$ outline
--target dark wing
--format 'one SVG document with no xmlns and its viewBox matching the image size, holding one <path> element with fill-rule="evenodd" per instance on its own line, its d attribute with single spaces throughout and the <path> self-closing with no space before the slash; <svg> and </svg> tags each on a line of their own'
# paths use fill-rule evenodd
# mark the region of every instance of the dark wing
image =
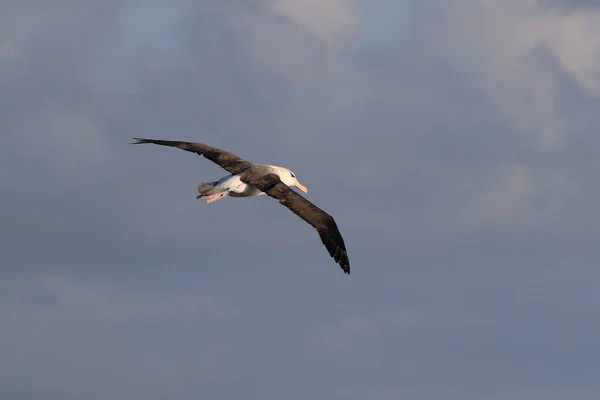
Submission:
<svg viewBox="0 0 600 400">
<path fill-rule="evenodd" d="M 149 143 L 166 146 L 174 147 L 201 155 L 213 162 L 217 164 L 230 173 L 235 175 L 248 168 L 253 164 L 233 154 L 201 143 L 197 143 L 180 141 L 158 140 L 152 139 L 132 138 L 137 141 L 131 144 L 140 144 Z"/>
<path fill-rule="evenodd" d="M 282 182 L 277 175 L 271 173 L 260 177 L 242 177 L 241 180 L 256 187 L 271 197 L 274 198 L 316 229 L 323 243 L 327 249 L 331 257 L 338 263 L 345 273 L 350 274 L 350 268 L 349 261 L 344 241 L 335 221 L 332 217 Z"/>
</svg>

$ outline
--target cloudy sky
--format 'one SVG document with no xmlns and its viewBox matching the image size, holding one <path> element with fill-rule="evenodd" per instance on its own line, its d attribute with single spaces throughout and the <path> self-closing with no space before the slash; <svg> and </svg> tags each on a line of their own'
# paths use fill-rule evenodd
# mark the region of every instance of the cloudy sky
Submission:
<svg viewBox="0 0 600 400">
<path fill-rule="evenodd" d="M 600 227 L 600 7 L 590 2 L 567 0 L 57 0 L 0 0 L 0 398 L 9 400 L 150 399 L 417 399 L 514 400 L 597 399 L 600 395 L 599 251 Z M 132 136 L 200 141 L 235 152 L 249 160 L 288 166 L 309 189 L 308 198 L 336 217 L 349 251 L 353 274 L 348 276 L 330 259 L 313 229 L 270 198 L 225 199 L 209 206 L 195 199 L 197 183 L 222 177 L 226 172 L 195 154 L 154 146 L 127 146 Z"/>
</svg>

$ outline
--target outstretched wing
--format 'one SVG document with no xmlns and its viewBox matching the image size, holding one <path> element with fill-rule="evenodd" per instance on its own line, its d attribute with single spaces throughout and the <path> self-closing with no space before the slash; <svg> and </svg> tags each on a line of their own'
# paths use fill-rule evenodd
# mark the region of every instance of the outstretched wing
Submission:
<svg viewBox="0 0 600 400">
<path fill-rule="evenodd" d="M 338 263 L 345 273 L 350 274 L 350 268 L 349 261 L 344 241 L 335 221 L 332 217 L 282 182 L 277 175 L 271 173 L 258 177 L 249 176 L 240 178 L 243 181 L 256 187 L 271 197 L 274 198 L 316 229 L 322 241 L 332 258 Z"/>
<path fill-rule="evenodd" d="M 132 138 L 137 141 L 131 144 L 142 144 L 149 143 L 166 146 L 174 147 L 201 155 L 213 162 L 217 164 L 230 173 L 235 175 L 248 168 L 253 164 L 231 153 L 200 143 L 187 142 L 138 138 Z"/>
</svg>

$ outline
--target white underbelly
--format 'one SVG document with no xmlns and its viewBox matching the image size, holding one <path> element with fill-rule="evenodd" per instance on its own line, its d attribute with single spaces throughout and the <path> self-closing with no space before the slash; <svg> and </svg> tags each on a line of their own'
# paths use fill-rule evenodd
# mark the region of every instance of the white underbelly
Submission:
<svg viewBox="0 0 600 400">
<path fill-rule="evenodd" d="M 218 186 L 229 189 L 229 194 L 233 197 L 247 197 L 260 195 L 265 194 L 255 187 L 242 182 L 238 175 L 230 175 L 220 179 L 217 184 Z"/>
<path fill-rule="evenodd" d="M 244 183 L 234 190 L 236 191 L 231 190 L 236 194 L 232 194 L 235 196 L 240 197 L 247 197 L 260 195 L 264 194 L 264 193 L 255 187 Z"/>
</svg>

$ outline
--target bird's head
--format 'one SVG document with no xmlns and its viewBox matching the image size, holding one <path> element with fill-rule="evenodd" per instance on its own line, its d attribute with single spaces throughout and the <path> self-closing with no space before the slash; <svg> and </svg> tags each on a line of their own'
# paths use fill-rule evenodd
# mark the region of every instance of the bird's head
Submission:
<svg viewBox="0 0 600 400">
<path fill-rule="evenodd" d="M 295 187 L 302 191 L 302 192 L 307 193 L 307 188 L 298 181 L 295 174 L 287 168 L 280 167 L 276 167 L 278 176 L 283 183 L 290 187 Z"/>
</svg>

